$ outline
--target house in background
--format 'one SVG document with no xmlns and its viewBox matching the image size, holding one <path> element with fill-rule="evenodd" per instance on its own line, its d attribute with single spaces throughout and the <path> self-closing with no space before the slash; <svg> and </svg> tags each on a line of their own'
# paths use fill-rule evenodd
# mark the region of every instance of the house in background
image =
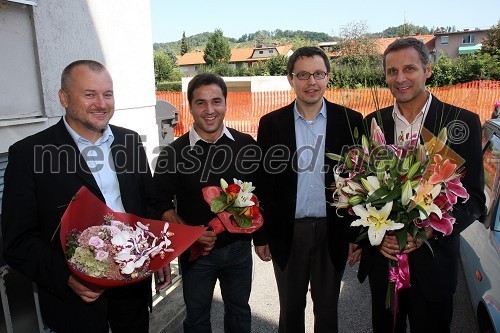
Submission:
<svg viewBox="0 0 500 333">
<path fill-rule="evenodd" d="M 428 49 L 430 53 L 430 61 L 434 61 L 436 60 L 435 55 L 435 36 L 433 35 L 422 35 L 418 34 L 413 36 L 409 36 L 407 37 L 412 37 L 417 39 L 423 42 L 424 44 Z M 376 39 L 376 43 L 378 48 L 378 52 L 379 54 L 383 54 L 389 45 L 393 42 L 400 37 L 395 37 L 393 38 L 380 38 Z"/>
<path fill-rule="evenodd" d="M 443 54 L 449 58 L 453 59 L 461 55 L 472 54 L 481 50 L 482 43 L 486 36 L 489 29 L 476 29 L 473 30 L 465 29 L 461 31 L 453 32 L 437 32 L 434 34 L 436 38 L 435 46 L 436 48 L 435 53 L 438 58 Z"/>
<path fill-rule="evenodd" d="M 274 56 L 281 55 L 289 56 L 293 53 L 292 49 L 293 45 L 290 44 L 280 46 L 278 45 L 266 46 L 260 45 L 253 48 L 237 48 L 231 50 L 231 58 L 229 62 L 234 68 L 246 68 L 251 67 L 260 62 L 265 61 Z M 178 58 L 177 64 L 187 77 L 194 77 L 198 72 L 199 66 L 205 64 L 204 57 L 204 52 L 200 50 L 195 50 L 195 51 L 187 53 Z"/>
<path fill-rule="evenodd" d="M 339 57 L 343 55 L 341 49 L 340 44 L 335 41 L 329 42 L 321 42 L 317 45 L 328 55 L 330 59 L 334 59 Z M 435 39 L 434 35 L 415 35 L 414 37 L 421 40 L 428 48 L 431 54 L 431 61 L 435 61 L 434 51 L 435 47 L 434 43 Z M 399 37 L 393 38 L 379 38 L 375 39 L 376 49 L 377 54 L 383 54 L 387 47 Z"/>
</svg>

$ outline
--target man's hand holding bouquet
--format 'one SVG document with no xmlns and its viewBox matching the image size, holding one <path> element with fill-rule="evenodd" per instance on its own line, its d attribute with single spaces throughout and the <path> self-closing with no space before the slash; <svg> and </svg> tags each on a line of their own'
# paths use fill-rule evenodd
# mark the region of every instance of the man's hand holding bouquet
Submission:
<svg viewBox="0 0 500 333">
<path fill-rule="evenodd" d="M 466 202 L 468 195 L 460 180 L 462 171 L 459 167 L 465 162 L 459 156 L 446 146 L 446 128 L 442 129 L 437 138 L 423 127 L 421 133 L 425 143 L 420 145 L 418 136 L 413 137 L 404 146 L 387 145 L 383 134 L 375 119 L 372 119 L 370 139 L 363 135 L 361 146 L 351 147 L 341 155 L 327 154 L 339 162 L 334 171 L 335 182 L 333 186 L 333 205 L 338 209 L 347 208 L 350 213 L 358 217 L 350 226 L 362 226 L 358 241 L 367 237 L 371 245 L 379 247 L 380 252 L 389 259 L 389 283 L 385 307 L 397 309 L 397 291 L 411 287 L 407 254 L 424 243 L 432 250 L 427 238 L 451 235 L 455 218 L 451 216 L 453 208 L 460 196 Z"/>
</svg>

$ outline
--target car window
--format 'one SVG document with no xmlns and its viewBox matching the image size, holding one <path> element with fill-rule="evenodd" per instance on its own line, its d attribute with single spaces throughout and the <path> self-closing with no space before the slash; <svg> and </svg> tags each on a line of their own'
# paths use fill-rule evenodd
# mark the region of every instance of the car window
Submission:
<svg viewBox="0 0 500 333">
<path fill-rule="evenodd" d="M 492 222 L 497 225 L 493 228 L 498 229 L 499 227 L 493 216 L 496 216 L 498 202 L 500 176 L 499 172 L 500 164 L 500 138 L 496 135 L 492 135 L 485 148 L 483 159 L 484 166 L 485 186 L 486 203 L 488 215 L 487 220 L 489 225 Z"/>
<path fill-rule="evenodd" d="M 484 126 L 482 130 L 482 145 L 483 151 L 488 142 L 493 134 L 493 130 L 490 128 L 486 126 Z"/>
</svg>

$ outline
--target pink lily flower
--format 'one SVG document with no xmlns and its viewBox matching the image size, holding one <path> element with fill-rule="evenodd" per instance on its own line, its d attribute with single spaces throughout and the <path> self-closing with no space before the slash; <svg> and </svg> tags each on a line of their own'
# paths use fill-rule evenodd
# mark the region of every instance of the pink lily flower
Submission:
<svg viewBox="0 0 500 333">
<path fill-rule="evenodd" d="M 431 226 L 435 230 L 440 232 L 444 234 L 445 236 L 450 235 L 453 229 L 453 224 L 455 223 L 456 219 L 447 213 L 443 213 L 441 219 L 436 213 L 431 213 L 427 219 L 422 220 L 417 218 L 413 222 L 419 227 L 424 227 Z"/>
<path fill-rule="evenodd" d="M 464 203 L 469 199 L 469 195 L 466 190 L 463 186 L 461 182 L 459 177 L 457 177 L 445 183 L 445 192 L 448 199 L 452 205 L 456 204 L 457 200 L 457 197 L 460 197 L 464 199 L 463 201 Z"/>
<path fill-rule="evenodd" d="M 378 125 L 376 119 L 374 118 L 372 118 L 371 127 L 371 139 L 381 145 L 386 145 L 386 142 L 384 134 L 381 129 Z"/>
<path fill-rule="evenodd" d="M 455 173 L 457 166 L 456 164 L 451 163 L 449 159 L 445 159 L 439 154 L 434 154 L 434 164 L 429 164 L 429 171 L 433 172 L 428 181 L 432 184 L 436 184 L 442 182 L 447 182 L 453 179 L 458 177 L 459 175 Z"/>
</svg>

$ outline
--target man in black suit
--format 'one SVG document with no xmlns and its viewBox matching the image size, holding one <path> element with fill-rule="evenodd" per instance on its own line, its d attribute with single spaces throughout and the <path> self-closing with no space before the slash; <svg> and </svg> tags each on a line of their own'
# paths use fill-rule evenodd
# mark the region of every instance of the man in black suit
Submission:
<svg viewBox="0 0 500 333">
<path fill-rule="evenodd" d="M 204 200 L 202 189 L 208 186 L 220 186 L 221 177 L 231 184 L 234 178 L 247 182 L 256 182 L 254 173 L 259 167 L 258 148 L 254 140 L 250 135 L 239 132 L 224 125 L 226 110 L 227 87 L 224 81 L 219 75 L 208 73 L 197 74 L 189 83 L 187 94 L 193 125 L 190 130 L 161 151 L 156 164 L 154 182 L 160 198 L 164 220 L 178 222 L 183 224 L 208 226 L 216 216 Z M 215 227 L 206 231 L 195 243 L 195 248 L 203 250 L 204 254 L 196 258 L 190 258 L 191 252 L 187 251 L 180 256 L 183 280 L 183 294 L 186 305 L 186 317 L 183 323 L 184 333 L 199 333 L 212 332 L 210 314 L 215 284 L 219 281 L 224 304 L 224 332 L 235 333 L 251 333 L 251 312 L 249 302 L 252 279 L 252 262 L 251 235 L 231 233 L 220 228 L 216 234 Z"/>
<path fill-rule="evenodd" d="M 349 220 L 336 215 L 335 209 L 326 203 L 332 199 L 330 188 L 333 181 L 333 161 L 325 157 L 325 153 L 341 153 L 343 145 L 353 145 L 355 128 L 361 129 L 362 114 L 332 103 L 323 98 L 330 75 L 330 62 L 325 53 L 317 47 L 304 47 L 298 49 L 290 56 L 287 67 L 288 79 L 296 94 L 296 100 L 291 104 L 262 117 L 259 124 L 257 141 L 263 152 L 262 199 L 264 222 L 264 228 L 254 236 L 256 252 L 261 259 L 267 261 L 272 257 L 280 300 L 280 311 L 279 332 L 305 332 L 304 313 L 309 282 L 311 286 L 311 296 L 314 304 L 315 332 L 338 332 L 337 307 L 341 282 L 349 247 Z"/>
<path fill-rule="evenodd" d="M 138 134 L 127 129 L 107 124 L 114 113 L 113 83 L 110 75 L 102 64 L 89 60 L 80 60 L 67 65 L 61 77 L 60 101 L 67 114 L 56 124 L 11 146 L 9 150 L 9 161 L 5 174 L 5 183 L 2 212 L 3 254 L 8 264 L 25 275 L 38 285 L 40 306 L 43 320 L 52 332 L 108 332 L 109 328 L 114 332 L 148 332 L 149 323 L 148 308 L 151 304 L 151 278 L 130 286 L 102 290 L 81 280 L 70 273 L 58 236 L 60 220 L 73 195 L 84 185 L 115 211 L 132 213 L 142 217 L 159 218 L 159 214 L 155 214 L 155 200 L 148 161 Z M 170 268 L 166 265 L 164 273 L 169 280 Z"/>
<path fill-rule="evenodd" d="M 422 126 L 437 136 L 442 127 L 447 127 L 449 147 L 465 159 L 465 175 L 461 181 L 471 197 L 466 203 L 458 203 L 453 210 L 453 216 L 457 219 L 451 235 L 444 237 L 429 227 L 425 230 L 433 252 L 420 240 L 408 236 L 408 244 L 402 252 L 409 254 L 411 288 L 399 292 L 399 310 L 397 317 L 395 332 L 406 332 L 406 319 L 408 315 L 411 331 L 428 333 L 449 332 L 453 309 L 453 295 L 456 289 L 459 248 L 459 233 L 463 230 L 483 213 L 485 200 L 483 189 L 484 181 L 481 144 L 481 125 L 478 115 L 466 110 L 441 102 L 425 88 L 426 79 L 432 76 L 428 50 L 422 42 L 414 38 L 403 38 L 391 43 L 384 54 L 384 67 L 387 84 L 396 100 L 394 105 L 377 111 L 367 116 L 367 125 L 374 116 L 384 132 L 387 144 L 403 144 L 414 135 L 419 135 Z M 386 235 L 380 246 L 363 248 L 358 276 L 362 283 L 368 275 L 372 297 L 372 322 L 374 332 L 393 332 L 393 313 L 384 306 L 388 282 L 388 258 L 395 260 L 400 250 L 395 237 Z"/>
</svg>

